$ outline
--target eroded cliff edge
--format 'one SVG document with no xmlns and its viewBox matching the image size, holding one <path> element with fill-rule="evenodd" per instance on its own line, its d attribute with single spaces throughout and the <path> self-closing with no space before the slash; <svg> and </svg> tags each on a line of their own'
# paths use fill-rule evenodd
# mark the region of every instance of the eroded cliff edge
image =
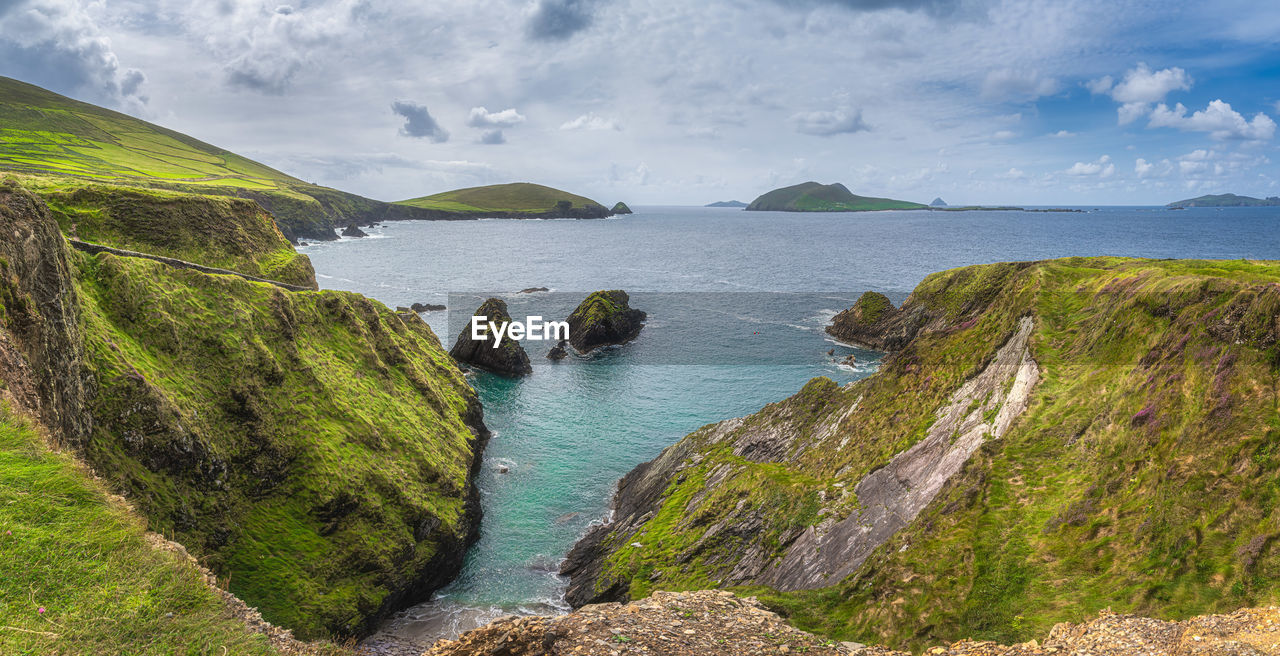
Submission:
<svg viewBox="0 0 1280 656">
<path fill-rule="evenodd" d="M 873 377 L 843 387 L 817 378 L 793 397 L 750 416 L 703 427 L 620 480 L 611 521 L 588 532 L 565 561 L 572 604 L 646 597 L 652 590 L 727 587 L 749 590 L 805 628 L 836 637 L 914 647 L 971 637 L 1017 641 L 1044 634 L 1055 622 L 1080 619 L 1103 608 L 1182 617 L 1271 601 L 1279 590 L 1268 573 L 1280 570 L 1271 546 L 1273 495 L 1280 494 L 1271 468 L 1280 443 L 1277 397 L 1280 265 L 1272 262 L 1155 261 L 1108 258 L 972 266 L 927 277 L 900 308 L 888 307 L 875 318 L 901 345 Z"/>
<path fill-rule="evenodd" d="M 155 531 L 177 539 L 269 620 L 303 636 L 360 635 L 391 611 L 424 598 L 457 573 L 467 546 L 478 536 L 479 506 L 474 480 L 487 434 L 477 398 L 428 326 L 412 313 L 399 315 L 360 295 L 342 292 L 293 292 L 227 275 L 211 275 L 143 259 L 70 251 L 43 200 L 9 180 L 0 187 L 0 258 L 4 327 L 0 334 L 0 374 L 20 408 L 40 418 L 59 442 L 78 453 L 114 491 L 124 494 Z"/>
</svg>

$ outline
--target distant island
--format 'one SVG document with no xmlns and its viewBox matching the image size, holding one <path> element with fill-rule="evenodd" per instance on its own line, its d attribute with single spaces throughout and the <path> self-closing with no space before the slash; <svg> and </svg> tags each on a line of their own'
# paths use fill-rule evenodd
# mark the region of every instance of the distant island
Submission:
<svg viewBox="0 0 1280 656">
<path fill-rule="evenodd" d="M 928 206 L 918 203 L 891 199 L 861 196 L 853 194 L 843 184 L 837 183 L 826 185 L 811 181 L 800 184 L 771 191 L 757 198 L 746 207 L 747 211 L 835 212 L 924 209 Z"/>
<path fill-rule="evenodd" d="M 932 207 L 947 207 L 948 205 L 941 197 L 937 197 L 929 204 L 931 208 Z"/>
<path fill-rule="evenodd" d="M 747 208 L 749 204 L 736 200 L 730 200 L 728 201 L 724 201 L 714 202 L 706 205 L 703 207 L 720 208 Z"/>
<path fill-rule="evenodd" d="M 604 218 L 619 213 L 619 205 L 612 210 L 591 199 L 561 190 L 537 184 L 521 182 L 458 189 L 396 202 L 397 205 L 476 216 L 511 218 Z"/>
<path fill-rule="evenodd" d="M 1198 207 L 1247 207 L 1280 206 L 1280 197 L 1273 196 L 1262 199 L 1228 193 L 1227 194 L 1209 195 L 1169 203 L 1166 207 L 1173 208 Z"/>
</svg>

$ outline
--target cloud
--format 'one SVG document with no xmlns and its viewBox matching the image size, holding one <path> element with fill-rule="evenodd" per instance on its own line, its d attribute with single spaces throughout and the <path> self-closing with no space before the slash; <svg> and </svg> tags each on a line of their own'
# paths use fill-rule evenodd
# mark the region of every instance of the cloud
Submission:
<svg viewBox="0 0 1280 656">
<path fill-rule="evenodd" d="M 149 99 L 141 91 L 147 78 L 140 70 L 122 68 L 110 40 L 80 4 L 69 0 L 0 0 L 0 67 L 5 75 L 35 81 L 56 91 L 71 94 L 83 94 L 92 100 L 134 111 L 142 111 Z"/>
<path fill-rule="evenodd" d="M 1078 136 L 1078 134 L 1064 129 L 1058 131 L 1054 133 L 1049 134 L 1048 136 L 1056 138 L 1068 138 Z"/>
<path fill-rule="evenodd" d="M 956 10 L 961 4 L 960 0 L 774 0 L 779 4 L 789 7 L 808 8 L 818 5 L 828 5 L 840 7 L 856 11 L 874 11 L 892 9 L 907 11 L 924 11 L 936 14 L 945 14 Z"/>
<path fill-rule="evenodd" d="M 838 109 L 833 111 L 817 111 L 796 113 L 790 117 L 789 121 L 797 132 L 810 135 L 827 137 L 864 131 L 870 131 L 870 127 L 863 121 L 861 110 Z"/>
<path fill-rule="evenodd" d="M 622 127 L 616 119 L 597 116 L 596 114 L 592 112 L 578 117 L 561 125 L 559 130 L 568 131 L 582 130 L 593 131 L 603 131 L 608 130 L 621 131 Z"/>
<path fill-rule="evenodd" d="M 1251 121 L 1231 108 L 1230 104 L 1219 99 L 1210 102 L 1206 109 L 1187 115 L 1187 108 L 1178 102 L 1173 109 L 1162 103 L 1157 105 L 1151 113 L 1148 127 L 1170 127 L 1185 131 L 1208 132 L 1213 139 L 1224 140 L 1232 139 L 1257 141 L 1268 140 L 1274 136 L 1276 124 L 1266 113 L 1258 112 Z"/>
<path fill-rule="evenodd" d="M 1071 167 L 1063 171 L 1066 175 L 1078 177 L 1083 177 L 1094 176 L 1102 178 L 1107 178 L 1114 174 L 1115 170 L 1115 166 L 1108 155 L 1104 155 L 1092 163 L 1077 162 Z"/>
<path fill-rule="evenodd" d="M 1002 68 L 988 72 L 982 84 L 981 94 L 985 99 L 1000 101 L 1008 100 L 1017 101 L 1031 101 L 1043 96 L 1054 95 L 1059 89 L 1061 84 L 1054 78 L 1041 76 L 1039 71 Z"/>
<path fill-rule="evenodd" d="M 470 111 L 467 126 L 481 128 L 510 128 L 525 122 L 526 117 L 513 108 L 491 113 L 484 107 L 473 107 Z"/>
<path fill-rule="evenodd" d="M 1006 141 L 1014 138 L 1018 135 L 1016 132 L 1009 130 L 1001 130 L 992 134 L 991 139 L 998 141 Z"/>
<path fill-rule="evenodd" d="M 721 136 L 718 128 L 712 127 L 691 127 L 686 129 L 684 133 L 686 137 L 700 139 L 719 139 Z"/>
<path fill-rule="evenodd" d="M 492 129 L 484 132 L 478 140 L 478 143 L 488 145 L 498 145 L 506 143 L 505 135 L 501 129 Z"/>
<path fill-rule="evenodd" d="M 562 41 L 591 26 L 597 6 L 601 4 L 600 0 L 536 0 L 533 5 L 526 26 L 526 33 L 531 39 L 547 41 Z"/>
<path fill-rule="evenodd" d="M 1095 95 L 1107 95 L 1122 105 L 1117 109 L 1119 125 L 1126 125 L 1135 121 L 1148 113 L 1153 103 L 1162 102 L 1169 93 L 1180 90 L 1189 90 L 1193 81 L 1183 68 L 1175 67 L 1154 71 L 1146 63 L 1139 63 L 1136 67 L 1126 72 L 1122 80 L 1118 84 L 1109 76 L 1088 82 L 1084 85 Z"/>
<path fill-rule="evenodd" d="M 1153 162 L 1149 162 L 1143 158 L 1138 158 L 1135 162 L 1135 173 L 1140 179 L 1159 178 L 1167 177 L 1172 173 L 1173 169 L 1172 163 L 1168 159 L 1164 159 L 1157 163 Z"/>
<path fill-rule="evenodd" d="M 1027 176 L 1024 171 L 1015 167 L 1011 167 L 1008 171 L 1004 173 L 996 174 L 995 177 L 999 179 L 1014 180 L 1021 180 L 1026 179 Z"/>
<path fill-rule="evenodd" d="M 405 118 L 405 122 L 400 131 L 400 135 L 417 138 L 427 138 L 434 143 L 442 143 L 448 141 L 449 133 L 441 127 L 430 114 L 426 106 L 414 102 L 397 100 L 391 106 L 393 112 Z"/>
<path fill-rule="evenodd" d="M 352 26 L 358 24 L 361 3 L 353 0 L 341 0 L 333 3 L 308 5 L 299 8 L 271 3 L 245 2 L 234 3 L 220 2 L 200 6 L 184 16 L 192 33 L 201 35 L 202 42 L 222 64 L 227 83 L 233 87 L 270 95 L 283 95 L 294 83 L 295 77 L 318 59 L 340 50 L 340 41 L 353 34 Z"/>
</svg>

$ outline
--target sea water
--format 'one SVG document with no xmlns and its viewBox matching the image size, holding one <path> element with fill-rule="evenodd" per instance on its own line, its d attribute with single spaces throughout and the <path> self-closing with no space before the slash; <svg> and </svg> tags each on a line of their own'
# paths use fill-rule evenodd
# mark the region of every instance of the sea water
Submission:
<svg viewBox="0 0 1280 656">
<path fill-rule="evenodd" d="M 521 380 L 482 373 L 471 375 L 492 433 L 479 481 L 484 511 L 481 539 L 469 553 L 461 576 L 427 603 L 398 614 L 382 631 L 426 643 L 482 624 L 502 614 L 564 612 L 564 581 L 555 574 L 564 555 L 589 525 L 605 517 L 616 479 L 702 425 L 751 412 L 796 392 L 808 379 L 823 375 L 844 383 L 873 373 L 879 354 L 834 343 L 822 330 L 835 313 L 851 305 L 864 290 L 883 291 L 898 303 L 928 273 L 971 264 L 1084 255 L 1117 255 L 1162 258 L 1280 259 L 1279 208 L 1085 208 L 1080 214 L 1002 211 L 806 214 L 677 207 L 637 207 L 634 215 L 602 220 L 491 220 L 388 223 L 368 231 L 372 236 L 299 247 L 313 261 L 321 287 L 357 291 L 395 307 L 420 302 L 450 305 L 449 311 L 422 314 L 448 348 L 473 310 L 488 296 L 502 295 L 516 319 L 536 313 L 559 321 L 591 290 L 625 289 L 649 320 L 635 343 L 553 363 L 543 357 L 550 343 L 525 343 L 536 370 Z M 518 294 L 530 287 L 548 287 L 549 293 Z M 852 367 L 841 362 L 848 353 L 856 357 Z"/>
</svg>

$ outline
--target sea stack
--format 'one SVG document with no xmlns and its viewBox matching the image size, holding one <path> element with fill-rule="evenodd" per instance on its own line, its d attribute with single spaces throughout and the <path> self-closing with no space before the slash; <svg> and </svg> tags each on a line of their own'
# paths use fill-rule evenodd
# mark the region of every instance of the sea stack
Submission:
<svg viewBox="0 0 1280 656">
<path fill-rule="evenodd" d="M 633 213 L 631 209 L 623 202 L 618 202 L 612 208 L 611 213 L 617 215 L 628 215 Z"/>
<path fill-rule="evenodd" d="M 628 294 L 620 289 L 593 292 L 581 303 L 567 319 L 570 331 L 569 342 L 579 353 L 586 353 L 598 347 L 621 344 L 631 341 L 639 334 L 646 316 L 645 312 L 630 308 Z"/>
<path fill-rule="evenodd" d="M 484 338 L 478 340 L 472 339 L 472 322 L 468 321 L 459 334 L 449 353 L 455 360 L 473 365 L 500 374 L 510 376 L 521 376 L 533 373 L 528 355 L 518 341 L 511 339 L 502 328 L 502 338 L 495 349 L 492 334 L 486 333 Z M 474 312 L 473 316 L 485 317 L 483 323 L 504 326 L 510 324 L 511 320 L 505 301 L 497 298 L 489 298 Z"/>
</svg>

